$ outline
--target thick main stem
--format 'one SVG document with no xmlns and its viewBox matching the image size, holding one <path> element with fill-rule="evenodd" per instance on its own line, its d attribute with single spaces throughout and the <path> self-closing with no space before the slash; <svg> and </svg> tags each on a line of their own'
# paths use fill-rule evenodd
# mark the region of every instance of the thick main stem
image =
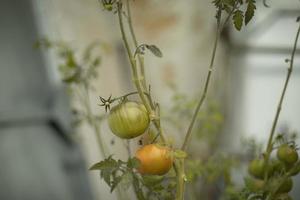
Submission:
<svg viewBox="0 0 300 200">
<path fill-rule="evenodd" d="M 176 194 L 175 199 L 178 200 L 183 200 L 184 198 L 184 192 L 186 177 L 185 179 L 184 159 L 180 159 L 175 165 L 175 166 L 177 170 L 177 183 Z"/>
<path fill-rule="evenodd" d="M 267 145 L 265 159 L 266 165 L 267 167 L 268 163 L 273 146 L 273 140 L 276 128 L 281 110 L 283 102 L 286 92 L 289 81 L 293 70 L 294 60 L 294 58 L 297 46 L 300 30 L 300 24 L 299 26 L 294 43 L 293 50 L 291 55 L 291 59 L 289 61 L 290 63 L 287 74 L 283 89 L 281 95 L 277 108 L 277 110 L 274 118 Z M 265 173 L 265 178 L 264 176 L 265 182 L 267 179 L 267 173 Z"/>
<path fill-rule="evenodd" d="M 128 22 L 129 28 L 132 38 L 134 45 L 137 50 L 138 47 L 138 43 L 136 38 L 134 29 L 132 23 L 131 12 L 129 0 L 126 0 L 127 13 L 128 17 Z M 145 90 L 147 91 L 147 87 L 146 78 L 144 67 L 144 58 L 139 55 L 137 55 L 139 62 L 140 66 L 141 78 L 141 82 L 144 89 Z"/>
<path fill-rule="evenodd" d="M 123 23 L 122 12 L 122 3 L 120 2 L 118 2 L 118 13 L 119 23 L 121 31 L 123 41 L 129 58 L 131 66 L 132 72 L 133 80 L 138 92 L 140 97 L 148 112 L 150 116 L 156 116 L 155 111 L 151 106 L 153 104 L 150 104 L 147 100 L 145 95 L 141 84 L 141 80 L 142 80 L 138 73 L 136 61 L 132 54 L 132 53 L 130 49 L 129 44 L 127 40 Z M 154 119 L 154 124 L 159 131 L 160 129 L 160 137 L 163 142 L 166 142 L 166 140 L 160 128 L 160 124 L 158 123 L 156 119 Z M 127 17 L 130 19 L 130 16 Z"/>
</svg>

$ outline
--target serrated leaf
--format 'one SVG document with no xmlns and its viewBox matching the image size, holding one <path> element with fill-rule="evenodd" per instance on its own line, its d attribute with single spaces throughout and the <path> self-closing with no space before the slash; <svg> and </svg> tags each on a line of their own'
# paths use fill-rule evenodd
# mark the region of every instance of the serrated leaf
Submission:
<svg viewBox="0 0 300 200">
<path fill-rule="evenodd" d="M 245 25 L 246 25 L 250 22 L 254 15 L 256 7 L 255 2 L 255 0 L 248 0 L 248 4 L 247 9 L 245 13 Z"/>
<path fill-rule="evenodd" d="M 163 55 L 159 48 L 157 46 L 153 45 L 146 45 L 146 48 L 151 51 L 154 55 L 158 57 L 162 57 Z"/>
<path fill-rule="evenodd" d="M 122 175 L 122 179 L 120 183 L 121 186 L 125 191 L 129 189 L 129 188 L 132 184 L 133 180 L 133 177 L 131 173 L 127 171 L 127 172 Z"/>
<path fill-rule="evenodd" d="M 111 184 L 111 188 L 110 191 L 112 193 L 119 183 L 122 181 L 123 175 L 121 176 L 115 177 Z"/>
<path fill-rule="evenodd" d="M 234 25 L 237 30 L 240 31 L 242 27 L 243 23 L 243 17 L 244 19 L 243 12 L 241 10 L 237 10 L 234 12 L 233 19 Z"/>
<path fill-rule="evenodd" d="M 224 4 L 232 7 L 233 5 L 234 7 L 235 1 L 235 0 L 224 0 Z"/>
<path fill-rule="evenodd" d="M 102 170 L 110 168 L 115 168 L 119 166 L 117 165 L 119 165 L 117 161 L 112 158 L 112 156 L 110 156 L 104 160 L 97 163 L 93 165 L 88 169 L 91 170 Z"/>
<path fill-rule="evenodd" d="M 141 189 L 139 180 L 138 176 L 134 173 L 132 173 L 133 179 L 133 186 L 138 199 L 139 200 L 146 200 L 145 196 L 144 195 L 143 190 Z"/>
</svg>

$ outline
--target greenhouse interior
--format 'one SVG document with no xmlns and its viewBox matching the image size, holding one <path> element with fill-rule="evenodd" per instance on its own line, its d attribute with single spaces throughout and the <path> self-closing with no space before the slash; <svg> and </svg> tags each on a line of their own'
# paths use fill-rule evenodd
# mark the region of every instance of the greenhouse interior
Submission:
<svg viewBox="0 0 300 200">
<path fill-rule="evenodd" d="M 299 155 L 300 137 L 300 0 L 294 0 L 128 0 L 0 0 L 0 9 L 0 200 L 300 200 L 300 160 Z"/>
</svg>

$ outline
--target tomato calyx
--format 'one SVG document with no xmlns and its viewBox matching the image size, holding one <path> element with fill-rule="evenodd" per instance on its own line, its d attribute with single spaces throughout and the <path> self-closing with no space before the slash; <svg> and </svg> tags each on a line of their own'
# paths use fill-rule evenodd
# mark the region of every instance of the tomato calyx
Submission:
<svg viewBox="0 0 300 200">
<path fill-rule="evenodd" d="M 111 102 L 112 104 L 114 100 L 111 99 L 112 95 L 110 95 L 108 99 L 106 99 L 100 96 L 101 97 L 99 97 L 102 103 L 103 104 L 99 104 L 99 106 L 104 106 L 105 108 L 106 113 L 108 111 L 106 110 L 110 110 L 110 108 Z"/>
</svg>

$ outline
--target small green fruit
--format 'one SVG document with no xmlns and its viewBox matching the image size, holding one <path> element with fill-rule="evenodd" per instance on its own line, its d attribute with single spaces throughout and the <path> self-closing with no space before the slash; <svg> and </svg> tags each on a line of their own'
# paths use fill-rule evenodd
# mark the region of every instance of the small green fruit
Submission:
<svg viewBox="0 0 300 200">
<path fill-rule="evenodd" d="M 247 187 L 248 187 L 250 191 L 254 192 L 258 192 L 263 190 L 265 186 L 265 182 L 262 180 L 249 177 L 246 177 L 245 179 L 245 183 Z"/>
<path fill-rule="evenodd" d="M 280 146 L 277 152 L 277 158 L 281 161 L 288 165 L 292 165 L 296 163 L 298 159 L 298 154 L 295 148 L 288 145 L 288 144 L 284 144 Z"/>
<path fill-rule="evenodd" d="M 291 191 L 293 187 L 293 180 L 290 178 L 288 178 L 285 182 L 281 184 L 281 185 L 277 191 L 276 193 L 278 194 L 287 193 Z M 279 180 L 276 180 L 275 178 L 274 183 L 274 184 L 278 184 Z"/>
<path fill-rule="evenodd" d="M 248 170 L 249 174 L 250 174 L 256 178 L 263 179 L 264 177 L 265 163 L 263 159 L 255 159 L 251 161 L 248 167 Z"/>
<path fill-rule="evenodd" d="M 276 196 L 274 200 L 292 200 L 292 199 L 288 193 L 282 193 L 284 194 L 280 194 Z"/>
</svg>

